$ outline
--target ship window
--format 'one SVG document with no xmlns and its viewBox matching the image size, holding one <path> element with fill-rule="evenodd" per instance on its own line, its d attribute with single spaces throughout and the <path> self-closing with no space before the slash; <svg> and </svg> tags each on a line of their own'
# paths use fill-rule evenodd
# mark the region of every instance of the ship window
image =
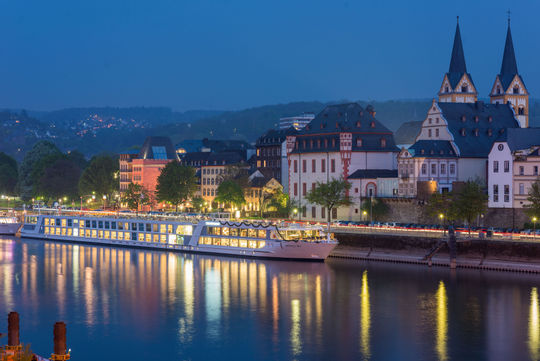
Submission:
<svg viewBox="0 0 540 361">
<path fill-rule="evenodd" d="M 238 236 L 238 229 L 236 228 L 230 228 L 230 235 L 233 236 Z"/>
<path fill-rule="evenodd" d="M 248 243 L 249 248 L 257 248 L 257 241 L 252 241 L 251 239 Z"/>
<path fill-rule="evenodd" d="M 136 232 L 132 232 L 131 235 L 131 239 L 132 241 L 136 241 L 137 239 L 137 234 Z M 135 225 L 135 224 L 136 223 L 132 224 Z"/>
<path fill-rule="evenodd" d="M 66 228 L 61 228 L 62 232 L 62 236 L 65 236 L 66 234 Z"/>
<path fill-rule="evenodd" d="M 118 228 L 119 230 L 123 230 L 124 228 L 124 223 L 120 222 L 118 222 Z"/>
<path fill-rule="evenodd" d="M 240 236 L 243 237 L 247 237 L 248 235 L 247 229 L 240 229 Z"/>
<path fill-rule="evenodd" d="M 157 233 L 158 231 L 158 224 L 154 223 L 153 225 L 152 223 L 152 232 L 153 232 Z"/>
<path fill-rule="evenodd" d="M 131 225 L 131 229 L 132 231 L 136 231 L 137 229 L 137 223 L 132 223 Z"/>
<path fill-rule="evenodd" d="M 116 233 L 117 235 L 116 231 L 113 231 L 109 234 L 111 234 L 111 239 L 115 240 L 116 238 Z"/>
<path fill-rule="evenodd" d="M 72 219 L 68 219 L 67 222 L 68 227 L 72 227 L 73 225 L 73 220 Z"/>
<path fill-rule="evenodd" d="M 239 242 L 239 247 L 243 248 L 247 248 L 247 240 L 243 239 L 240 239 Z"/>
<path fill-rule="evenodd" d="M 91 236 L 91 231 L 90 229 L 86 229 L 85 234 L 85 236 L 86 238 L 90 238 Z"/>
<path fill-rule="evenodd" d="M 110 239 L 110 233 L 109 231 L 105 231 L 104 234 L 104 238 L 106 239 Z"/>
<path fill-rule="evenodd" d="M 103 221 L 98 221 L 98 228 L 102 229 L 103 227 Z"/>
<path fill-rule="evenodd" d="M 103 238 L 103 232 L 104 231 L 100 230 L 98 232 L 98 238 L 101 238 L 99 239 Z"/>
<path fill-rule="evenodd" d="M 56 226 L 60 226 L 61 224 L 61 222 L 59 218 L 56 218 L 56 223 L 55 221 L 56 225 Z"/>
<path fill-rule="evenodd" d="M 166 243 L 167 239 L 167 236 L 165 234 L 161 234 L 163 235 L 160 235 L 160 242 L 162 243 Z"/>
<path fill-rule="evenodd" d="M 46 218 L 44 220 L 44 225 L 47 226 L 49 225 L 49 220 L 50 219 Z"/>
<path fill-rule="evenodd" d="M 164 224 L 160 224 L 160 233 L 166 233 L 166 225 Z"/>
<path fill-rule="evenodd" d="M 145 228 L 144 225 L 144 223 L 139 223 L 138 226 L 138 230 L 141 232 L 143 232 Z"/>
<path fill-rule="evenodd" d="M 92 228 L 97 228 L 97 223 L 94 219 L 92 222 Z"/>
<path fill-rule="evenodd" d="M 153 242 L 154 242 L 158 243 L 159 241 L 159 236 L 158 234 L 154 234 L 153 237 Z"/>
<path fill-rule="evenodd" d="M 256 238 L 257 236 L 257 231 L 254 229 L 248 229 L 248 237 L 252 238 Z"/>
<path fill-rule="evenodd" d="M 145 241 L 147 242 L 151 242 L 152 240 L 152 234 L 148 233 L 146 233 L 145 237 Z"/>
<path fill-rule="evenodd" d="M 261 248 L 265 247 L 265 241 L 258 241 L 258 248 Z"/>
<path fill-rule="evenodd" d="M 147 232 L 151 232 L 151 225 L 150 223 L 146 223 L 145 226 L 145 231 Z"/>
<path fill-rule="evenodd" d="M 229 228 L 227 227 L 223 227 L 222 230 L 222 234 L 228 236 L 229 234 Z"/>
<path fill-rule="evenodd" d="M 91 231 L 92 238 L 97 238 L 97 229 L 96 231 L 95 229 Z"/>
<path fill-rule="evenodd" d="M 230 239 L 230 246 L 233 247 L 238 247 L 238 239 Z"/>
<path fill-rule="evenodd" d="M 266 230 L 258 230 L 258 238 L 266 238 Z"/>
<path fill-rule="evenodd" d="M 116 229 L 116 223 L 117 222 L 113 221 L 111 223 L 111 229 Z"/>
<path fill-rule="evenodd" d="M 145 238 L 145 234 L 141 232 L 139 233 L 138 234 L 138 241 L 144 242 Z"/>
<path fill-rule="evenodd" d="M 229 246 L 229 239 L 225 238 L 220 240 L 222 241 L 220 242 L 221 246 Z"/>
<path fill-rule="evenodd" d="M 123 240 L 123 232 L 118 232 L 118 240 Z"/>
</svg>

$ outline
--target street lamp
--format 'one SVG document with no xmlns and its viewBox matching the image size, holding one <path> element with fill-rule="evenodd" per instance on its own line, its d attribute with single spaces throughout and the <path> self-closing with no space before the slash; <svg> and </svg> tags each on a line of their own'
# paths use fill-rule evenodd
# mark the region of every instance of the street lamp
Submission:
<svg viewBox="0 0 540 361">
<path fill-rule="evenodd" d="M 532 216 L 533 226 L 533 236 L 536 237 L 536 232 L 535 228 L 536 228 L 537 217 L 535 215 L 533 218 Z"/>
<path fill-rule="evenodd" d="M 298 209 L 296 208 L 293 209 L 293 215 L 294 213 L 293 219 L 296 218 L 297 212 L 298 214 Z"/>
<path fill-rule="evenodd" d="M 364 222 L 365 221 L 367 217 L 367 212 L 365 209 L 362 213 L 363 217 Z"/>
</svg>

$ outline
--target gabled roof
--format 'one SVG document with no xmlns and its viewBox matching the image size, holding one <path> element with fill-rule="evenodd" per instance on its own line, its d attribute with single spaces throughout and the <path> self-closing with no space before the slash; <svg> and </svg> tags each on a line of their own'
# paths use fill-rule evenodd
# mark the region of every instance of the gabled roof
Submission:
<svg viewBox="0 0 540 361">
<path fill-rule="evenodd" d="M 484 104 L 481 100 L 474 103 L 452 103 L 440 102 L 437 104 L 441 110 L 444 117 L 448 124 L 448 129 L 452 135 L 461 157 L 483 158 L 487 158 L 494 141 L 509 128 L 519 128 L 519 124 L 510 105 L 506 104 Z"/>
<path fill-rule="evenodd" d="M 394 139 L 397 144 L 413 144 L 416 138 L 422 127 L 423 121 L 409 121 L 411 122 L 406 122 L 402 124 L 394 134 Z"/>
<path fill-rule="evenodd" d="M 451 141 L 443 140 L 419 140 L 408 149 L 408 150 L 413 156 L 422 158 L 426 157 L 427 158 L 433 157 L 434 158 L 453 158 L 457 157 L 457 155 Z"/>
<path fill-rule="evenodd" d="M 398 178 L 398 170 L 376 169 L 360 169 L 362 170 L 357 170 L 350 175 L 347 179 L 366 179 L 387 178 Z"/>
<path fill-rule="evenodd" d="M 154 160 L 172 159 L 176 160 L 178 159 L 174 148 L 171 141 L 168 137 L 155 136 L 147 137 L 140 151 L 138 157 L 140 159 L 156 159 Z"/>
<path fill-rule="evenodd" d="M 506 91 L 510 85 L 516 75 L 518 75 L 523 85 L 524 85 L 523 79 L 519 76 L 518 72 L 517 65 L 513 43 L 510 26 L 508 22 L 508 26 L 502 63 L 499 78 L 504 91 Z"/>
<path fill-rule="evenodd" d="M 344 104 L 330 105 L 325 108 L 303 129 L 298 132 L 297 136 L 297 140 L 299 147 L 292 152 L 316 152 L 339 151 L 340 143 L 340 133 L 352 133 L 352 151 L 371 151 L 398 152 L 399 150 L 395 144 L 392 132 L 374 117 L 374 110 L 372 106 L 367 106 L 365 110 L 359 103 L 346 103 Z M 382 147 L 381 141 L 384 137 L 386 146 Z M 356 141 L 361 138 L 361 146 Z M 302 146 L 304 141 L 306 141 L 306 147 Z M 313 141 L 314 147 L 311 146 L 311 141 Z M 327 145 L 323 145 L 326 139 Z M 320 140 L 321 146 L 317 146 Z"/>
<path fill-rule="evenodd" d="M 291 126 L 291 127 L 284 129 L 278 129 L 280 130 L 272 129 L 268 130 L 267 132 L 257 139 L 256 146 L 276 145 L 281 144 L 285 141 L 287 136 L 294 135 L 298 134 L 298 132 L 295 128 Z"/>
<path fill-rule="evenodd" d="M 536 146 L 540 146 L 540 128 L 511 128 L 506 131 L 504 135 L 500 136 L 497 140 L 498 141 L 506 142 L 511 151 L 514 151 L 526 149 Z"/>
<path fill-rule="evenodd" d="M 466 73 L 471 83 L 473 82 L 471 75 L 467 73 L 465 58 L 463 48 L 460 32 L 459 21 L 456 26 L 456 29 L 453 46 L 450 62 L 448 73 L 446 74 L 453 90 L 462 78 Z"/>
</svg>

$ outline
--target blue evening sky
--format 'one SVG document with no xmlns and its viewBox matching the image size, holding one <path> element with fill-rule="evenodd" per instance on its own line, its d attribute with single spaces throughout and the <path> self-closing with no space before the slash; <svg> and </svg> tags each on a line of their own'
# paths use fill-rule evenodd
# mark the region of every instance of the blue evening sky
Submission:
<svg viewBox="0 0 540 361">
<path fill-rule="evenodd" d="M 448 1 L 254 0 L 0 0 L 0 108 L 20 108 L 44 110 L 81 106 L 169 106 L 176 110 L 201 109 L 238 109 L 260 105 L 305 100 L 378 100 L 434 97 L 448 67 L 456 20 L 459 15 L 467 65 L 481 96 L 486 97 L 500 66 L 506 31 L 506 11 L 510 7 L 512 14 L 512 30 L 519 69 L 533 97 L 540 97 L 540 40 L 540 2 L 536 0 Z"/>
</svg>

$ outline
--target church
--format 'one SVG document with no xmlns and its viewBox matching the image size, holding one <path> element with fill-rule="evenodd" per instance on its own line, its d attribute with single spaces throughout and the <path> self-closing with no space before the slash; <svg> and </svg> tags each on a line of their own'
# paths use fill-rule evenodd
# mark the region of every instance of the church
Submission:
<svg viewBox="0 0 540 361">
<path fill-rule="evenodd" d="M 529 95 L 522 78 L 518 72 L 509 20 L 500 73 L 496 75 L 489 98 L 489 104 L 478 100 L 478 92 L 471 75 L 467 70 L 458 18 L 448 72 L 444 76 L 438 95 L 438 100 L 434 99 L 423 122 L 414 144 L 407 149 L 401 149 L 398 156 L 398 192 L 400 197 L 418 197 L 423 192 L 450 192 L 455 182 L 462 182 L 470 180 L 477 180 L 485 184 L 487 180 L 488 155 L 494 142 L 512 128 L 527 128 L 529 124 Z"/>
</svg>

